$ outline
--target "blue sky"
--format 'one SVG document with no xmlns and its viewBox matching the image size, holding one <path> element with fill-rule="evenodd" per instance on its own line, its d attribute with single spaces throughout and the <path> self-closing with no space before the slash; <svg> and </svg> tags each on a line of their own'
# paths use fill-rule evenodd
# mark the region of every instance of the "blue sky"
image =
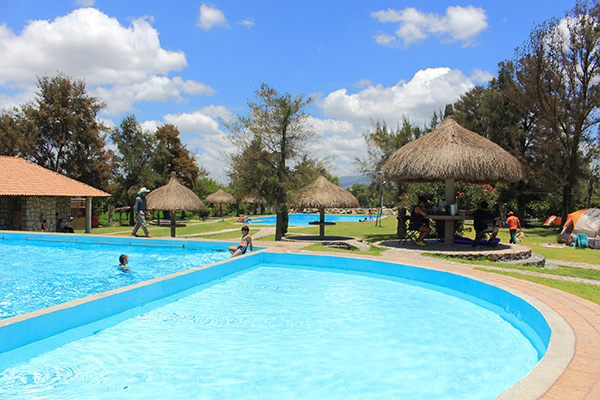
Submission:
<svg viewBox="0 0 600 400">
<path fill-rule="evenodd" d="M 356 174 L 353 159 L 364 156 L 366 150 L 362 134 L 369 131 L 373 120 L 385 120 L 392 128 L 406 115 L 412 123 L 424 124 L 434 112 L 453 102 L 475 85 L 483 84 L 496 74 L 498 62 L 514 57 L 514 50 L 526 40 L 534 27 L 552 17 L 562 17 L 575 1 L 404 1 L 263 1 L 233 0 L 208 2 L 181 0 L 170 2 L 158 0 L 0 0 L 0 109 L 22 104 L 34 98 L 36 76 L 53 75 L 60 71 L 72 77 L 85 80 L 90 94 L 101 98 L 108 105 L 100 117 L 109 126 L 117 126 L 126 114 L 134 114 L 145 129 L 152 130 L 167 122 L 179 127 L 184 142 L 214 179 L 226 184 L 224 153 L 231 149 L 219 120 L 247 114 L 246 103 L 263 81 L 280 91 L 310 96 L 315 100 L 310 109 L 310 124 L 320 139 L 312 151 L 318 157 L 328 160 L 330 173 L 340 176 Z"/>
</svg>

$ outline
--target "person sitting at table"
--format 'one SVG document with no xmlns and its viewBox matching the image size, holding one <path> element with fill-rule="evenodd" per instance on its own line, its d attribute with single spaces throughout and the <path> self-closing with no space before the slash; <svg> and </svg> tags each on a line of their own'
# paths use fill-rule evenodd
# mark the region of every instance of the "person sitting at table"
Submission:
<svg viewBox="0 0 600 400">
<path fill-rule="evenodd" d="M 481 201 L 480 208 L 473 213 L 474 224 L 474 228 L 476 235 L 472 245 L 475 247 L 478 241 L 482 239 L 485 233 L 491 235 L 488 241 L 488 245 L 494 245 L 494 241 L 499 231 L 498 227 L 492 224 L 496 222 L 502 224 L 501 219 L 492 214 L 488 209 L 488 203 L 485 201 Z"/>
<path fill-rule="evenodd" d="M 424 239 L 428 236 L 432 229 L 429 226 L 429 220 L 424 217 L 427 216 L 426 206 L 428 201 L 424 196 L 419 196 L 417 205 L 413 207 L 410 218 L 409 229 L 414 230 L 419 232 L 419 235 L 417 239 L 414 243 L 419 246 L 426 246 Z"/>
</svg>

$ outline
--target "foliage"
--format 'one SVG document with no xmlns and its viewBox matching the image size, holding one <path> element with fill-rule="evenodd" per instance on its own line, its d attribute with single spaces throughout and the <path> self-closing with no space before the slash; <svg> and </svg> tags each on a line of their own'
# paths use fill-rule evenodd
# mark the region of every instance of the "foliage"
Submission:
<svg viewBox="0 0 600 400">
<path fill-rule="evenodd" d="M 176 126 L 169 124 L 165 124 L 158 129 L 155 134 L 157 141 L 153 164 L 155 172 L 162 176 L 164 180 L 161 184 L 166 184 L 171 172 L 176 172 L 179 182 L 192 190 L 197 180 L 200 176 L 208 176 L 207 170 L 199 168 L 186 146 L 182 144 L 180 137 L 180 132 Z"/>
<path fill-rule="evenodd" d="M 38 79 L 37 86 L 39 91 L 34 102 L 23 105 L 18 109 L 3 111 L 0 117 L 0 153 L 6 155 L 19 156 L 32 161 L 41 166 L 96 187 L 106 189 L 108 184 L 110 171 L 110 153 L 105 149 L 106 129 L 98 120 L 98 113 L 106 106 L 100 100 L 87 94 L 85 82 L 60 74 L 54 77 L 45 76 Z"/>
<path fill-rule="evenodd" d="M 600 120 L 600 53 L 600 3 L 587 1 L 577 1 L 573 9 L 569 11 L 563 19 L 554 18 L 535 28 L 531 34 L 529 40 L 518 49 L 515 65 L 515 73 L 518 90 L 511 92 L 511 99 L 536 117 L 539 127 L 536 138 L 540 146 L 544 147 L 560 172 L 554 182 L 562 192 L 562 216 L 573 210 L 574 200 L 574 190 L 580 178 L 585 175 L 584 171 L 589 166 L 582 153 L 586 144 L 597 140 L 597 127 Z"/>
<path fill-rule="evenodd" d="M 280 94 L 273 88 L 263 83 L 255 93 L 255 101 L 248 101 L 249 112 L 248 116 L 238 116 L 234 122 L 221 121 L 229 133 L 228 138 L 234 146 L 236 151 L 230 158 L 231 169 L 229 173 L 232 186 L 245 189 L 246 193 L 254 193 L 266 199 L 267 203 L 275 207 L 277 215 L 276 239 L 281 240 L 288 193 L 298 186 L 295 171 L 290 166 L 295 162 L 303 168 L 312 163 L 308 155 L 308 145 L 315 139 L 315 135 L 306 123 L 308 116 L 304 111 L 312 100 L 301 95 L 293 96 L 288 93 Z"/>
<path fill-rule="evenodd" d="M 457 182 L 455 188 L 455 198 L 459 208 L 465 210 L 474 210 L 478 208 L 481 202 L 485 200 L 492 207 L 496 205 L 499 195 L 496 189 L 492 185 L 486 184 L 470 184 L 461 182 Z M 441 182 L 433 183 L 410 183 L 406 192 L 401 201 L 401 205 L 407 208 L 416 204 L 419 196 L 424 196 L 429 200 L 432 207 L 437 207 L 440 201 L 445 201 L 445 184 Z"/>
</svg>

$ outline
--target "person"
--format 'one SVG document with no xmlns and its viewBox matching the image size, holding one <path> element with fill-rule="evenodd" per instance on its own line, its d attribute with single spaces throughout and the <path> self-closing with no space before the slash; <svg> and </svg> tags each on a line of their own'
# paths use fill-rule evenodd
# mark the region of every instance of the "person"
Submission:
<svg viewBox="0 0 600 400">
<path fill-rule="evenodd" d="M 72 227 L 66 222 L 64 218 L 60 218 L 59 221 L 59 231 L 61 232 L 70 233 L 74 233 L 74 231 Z"/>
<path fill-rule="evenodd" d="M 521 230 L 520 220 L 516 217 L 512 211 L 510 211 L 507 215 L 508 217 L 506 221 L 506 223 L 509 229 L 510 235 L 510 239 L 509 243 L 514 244 L 518 243 L 517 242 L 516 236 L 517 230 Z"/>
<path fill-rule="evenodd" d="M 498 227 L 492 224 L 495 222 L 502 223 L 501 219 L 493 215 L 488 209 L 488 204 L 485 200 L 480 203 L 480 209 L 473 212 L 474 226 L 476 234 L 475 238 L 473 242 L 473 247 L 477 246 L 477 242 L 483 238 L 484 234 L 490 234 L 490 237 L 488 241 L 488 245 L 494 245 L 494 241 L 499 231 Z"/>
<path fill-rule="evenodd" d="M 148 231 L 146 224 L 146 214 L 150 219 L 150 214 L 147 208 L 146 196 L 149 191 L 145 186 L 138 191 L 138 196 L 136 199 L 134 209 L 134 213 L 137 219 L 136 224 L 133 229 L 131 233 L 132 236 L 138 236 L 137 233 L 138 229 L 141 227 L 146 237 L 151 237 Z"/>
<path fill-rule="evenodd" d="M 373 220 L 372 219 L 373 214 L 372 209 L 369 209 L 369 221 Z"/>
<path fill-rule="evenodd" d="M 41 229 L 43 231 L 48 231 L 47 225 L 47 221 L 45 218 L 42 222 Z"/>
<path fill-rule="evenodd" d="M 414 243 L 419 246 L 426 246 L 424 239 L 428 236 L 432 229 L 429 226 L 429 220 L 426 219 L 427 213 L 426 208 L 428 201 L 424 196 L 419 196 L 417 204 L 413 208 L 410 217 L 409 229 L 414 230 L 419 232 L 419 236 Z"/>
<path fill-rule="evenodd" d="M 249 230 L 248 226 L 244 226 L 241 228 L 242 236 L 240 243 L 237 247 L 235 246 L 229 246 L 229 251 L 232 253 L 232 257 L 245 254 L 249 246 L 251 251 L 253 251 L 253 243 L 252 238 L 249 234 Z"/>
<path fill-rule="evenodd" d="M 128 256 L 124 254 L 121 254 L 119 258 L 120 266 L 119 264 L 119 269 L 124 272 L 128 272 L 130 271 L 128 265 L 127 267 L 128 261 Z"/>
</svg>

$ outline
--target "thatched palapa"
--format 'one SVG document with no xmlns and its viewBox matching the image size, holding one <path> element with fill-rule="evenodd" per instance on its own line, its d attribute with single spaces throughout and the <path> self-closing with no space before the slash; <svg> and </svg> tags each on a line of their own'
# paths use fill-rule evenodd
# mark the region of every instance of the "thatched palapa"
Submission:
<svg viewBox="0 0 600 400">
<path fill-rule="evenodd" d="M 150 192 L 146 197 L 148 209 L 153 210 L 166 210 L 171 212 L 171 237 L 175 237 L 176 219 L 175 210 L 188 211 L 197 211 L 205 209 L 205 206 L 201 199 L 190 189 L 180 184 L 177 180 L 175 172 L 172 172 L 169 182 L 165 185 Z"/>
<path fill-rule="evenodd" d="M 325 177 L 325 176 L 320 175 L 314 182 L 301 190 L 288 201 L 288 206 L 296 208 L 318 208 L 320 213 L 320 221 L 317 223 L 320 227 L 320 236 L 324 237 L 324 227 L 326 224 L 324 218 L 324 212 L 325 208 L 340 207 L 351 208 L 355 208 L 359 207 L 359 203 L 355 196 L 346 190 L 332 183 Z"/>
<path fill-rule="evenodd" d="M 220 188 L 218 191 L 206 197 L 206 203 L 219 204 L 220 216 L 222 215 L 222 204 L 234 204 L 238 201 L 232 195 L 227 193 Z"/>
<path fill-rule="evenodd" d="M 507 183 L 517 181 L 522 178 L 522 170 L 520 162 L 505 150 L 495 143 L 459 125 L 452 115 L 450 106 L 444 119 L 438 128 L 422 137 L 405 145 L 394 153 L 387 161 L 382 169 L 385 179 L 408 182 L 444 181 L 448 179 L 472 183 Z"/>
<path fill-rule="evenodd" d="M 388 180 L 410 182 L 445 181 L 445 198 L 447 204 L 455 203 L 455 181 L 461 181 L 471 183 L 507 183 L 520 180 L 522 176 L 522 168 L 520 162 L 505 150 L 493 142 L 459 125 L 452 115 L 452 105 L 447 105 L 444 119 L 438 128 L 422 137 L 405 145 L 394 153 L 387 161 L 382 169 L 384 177 Z M 452 245 L 454 236 L 454 221 L 445 221 L 445 242 Z"/>
</svg>

